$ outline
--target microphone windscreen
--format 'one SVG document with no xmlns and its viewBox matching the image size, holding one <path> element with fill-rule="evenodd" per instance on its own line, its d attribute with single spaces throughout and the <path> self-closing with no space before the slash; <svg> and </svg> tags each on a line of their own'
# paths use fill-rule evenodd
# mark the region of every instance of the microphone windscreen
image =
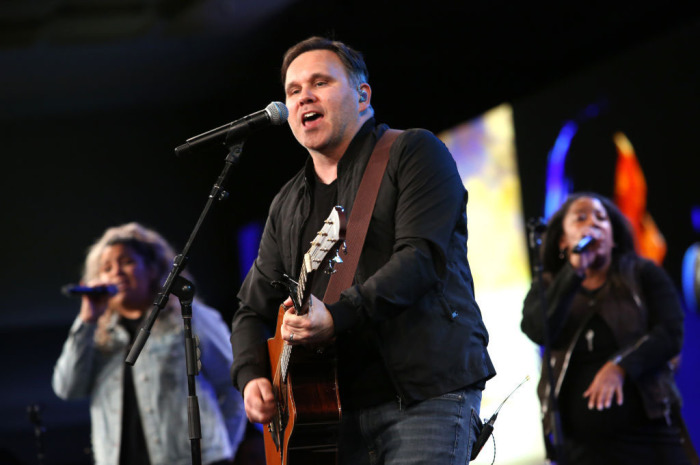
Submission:
<svg viewBox="0 0 700 465">
<path fill-rule="evenodd" d="M 270 117 L 270 122 L 274 125 L 280 125 L 287 121 L 288 115 L 288 109 L 284 103 L 278 101 L 274 101 L 269 104 L 266 109 Z"/>
</svg>

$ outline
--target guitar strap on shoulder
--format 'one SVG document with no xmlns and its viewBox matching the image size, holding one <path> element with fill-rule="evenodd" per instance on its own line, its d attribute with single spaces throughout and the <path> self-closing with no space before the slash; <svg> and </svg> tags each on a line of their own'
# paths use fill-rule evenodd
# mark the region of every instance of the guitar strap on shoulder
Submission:
<svg viewBox="0 0 700 465">
<path fill-rule="evenodd" d="M 377 142 L 369 160 L 355 198 L 346 230 L 346 240 L 347 254 L 342 257 L 343 263 L 336 267 L 336 272 L 331 275 L 323 300 L 327 305 L 339 301 L 340 293 L 351 285 L 359 260 L 378 193 L 379 187 L 389 159 L 390 149 L 396 139 L 403 131 L 392 129 L 388 129 Z"/>
</svg>

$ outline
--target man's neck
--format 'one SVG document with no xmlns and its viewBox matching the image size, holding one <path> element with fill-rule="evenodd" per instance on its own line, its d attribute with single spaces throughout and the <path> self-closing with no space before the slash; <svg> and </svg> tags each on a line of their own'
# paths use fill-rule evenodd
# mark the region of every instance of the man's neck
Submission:
<svg viewBox="0 0 700 465">
<path fill-rule="evenodd" d="M 332 151 L 319 151 L 309 150 L 313 163 L 316 174 L 324 184 L 329 184 L 337 179 L 337 168 L 341 159 L 345 154 L 354 139 L 361 130 L 364 125 L 373 115 L 369 114 L 360 118 L 359 123 L 351 138 L 343 144 L 335 147 Z"/>
<path fill-rule="evenodd" d="M 341 157 L 335 158 L 329 157 L 319 153 L 311 153 L 312 161 L 313 159 L 314 170 L 319 179 L 325 184 L 331 184 L 337 177 L 337 169 L 338 163 Z"/>
</svg>

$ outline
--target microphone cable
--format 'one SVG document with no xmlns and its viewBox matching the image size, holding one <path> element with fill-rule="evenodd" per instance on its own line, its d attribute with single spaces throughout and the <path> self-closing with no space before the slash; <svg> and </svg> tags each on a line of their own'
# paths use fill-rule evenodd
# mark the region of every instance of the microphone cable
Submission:
<svg viewBox="0 0 700 465">
<path fill-rule="evenodd" d="M 523 381 L 522 380 L 501 403 L 493 414 L 490 419 L 480 425 L 481 430 L 472 448 L 470 461 L 474 461 L 487 441 L 492 435 L 494 428 L 494 424 L 501 409 L 509 398 L 526 382 L 531 378 L 528 374 Z M 494 455 L 492 465 L 495 461 L 495 438 L 494 441 Z"/>
</svg>

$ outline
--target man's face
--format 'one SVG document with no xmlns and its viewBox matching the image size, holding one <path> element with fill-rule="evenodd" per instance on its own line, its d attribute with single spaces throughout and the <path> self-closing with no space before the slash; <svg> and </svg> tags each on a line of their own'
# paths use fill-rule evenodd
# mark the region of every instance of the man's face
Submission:
<svg viewBox="0 0 700 465">
<path fill-rule="evenodd" d="M 362 124 L 360 117 L 360 104 L 358 100 L 358 90 L 350 83 L 347 73 L 340 60 L 334 52 L 327 50 L 313 50 L 302 54 L 293 60 L 288 68 L 285 81 L 286 104 L 290 112 L 288 121 L 296 139 L 313 154 L 318 153 L 335 159 L 339 159 Z"/>
</svg>

